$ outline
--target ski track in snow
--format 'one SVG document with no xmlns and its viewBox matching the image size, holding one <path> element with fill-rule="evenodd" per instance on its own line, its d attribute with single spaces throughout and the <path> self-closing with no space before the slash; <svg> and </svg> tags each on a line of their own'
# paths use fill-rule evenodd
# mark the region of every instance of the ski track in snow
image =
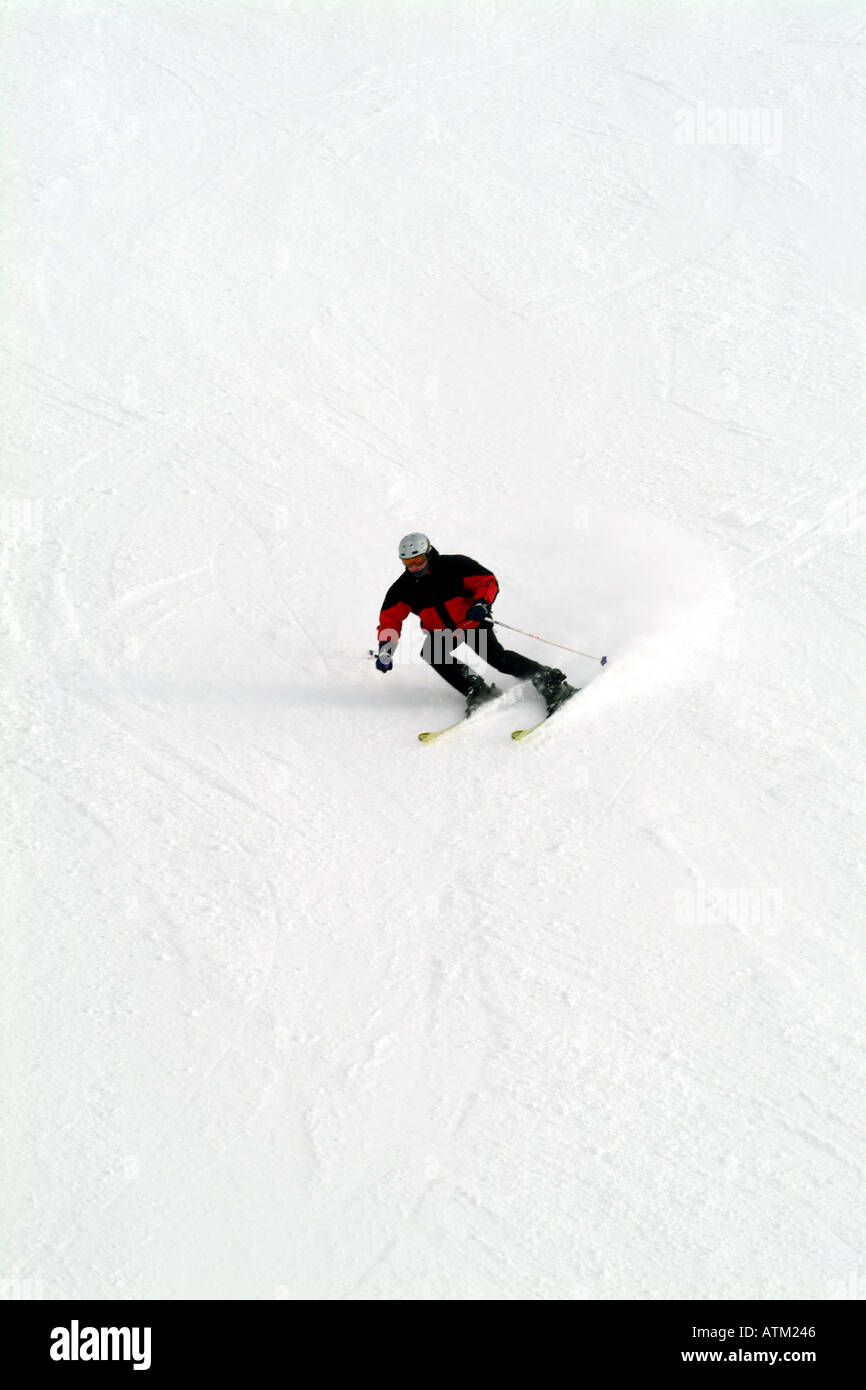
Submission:
<svg viewBox="0 0 866 1390">
<path fill-rule="evenodd" d="M 42 1279 L 46 1297 L 415 1299 L 828 1298 L 863 1274 L 863 623 L 864 25 L 846 13 L 711 13 L 693 0 L 644 16 L 600 2 L 326 6 L 238 0 L 219 8 L 34 2 L 3 7 L 7 208 L 3 544 L 9 932 L 3 995 L 6 1274 Z M 415 738 L 459 713 L 456 698 L 417 660 L 418 624 L 407 623 L 397 668 L 384 682 L 366 658 L 400 534 L 416 528 L 495 567 L 502 586 L 495 616 L 611 658 L 607 669 L 514 635 L 516 648 L 566 668 L 583 693 L 526 747 L 507 737 L 538 704 L 525 690 L 430 748 Z M 697 105 L 782 112 L 782 145 L 682 143 L 676 123 Z"/>
</svg>

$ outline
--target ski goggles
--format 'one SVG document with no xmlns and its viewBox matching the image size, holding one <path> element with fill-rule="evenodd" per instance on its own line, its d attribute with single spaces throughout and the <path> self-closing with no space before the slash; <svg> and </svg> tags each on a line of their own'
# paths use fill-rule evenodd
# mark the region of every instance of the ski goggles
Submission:
<svg viewBox="0 0 866 1390">
<path fill-rule="evenodd" d="M 428 554 L 417 556 L 404 558 L 402 562 L 407 569 L 411 571 L 419 571 L 424 569 L 428 562 L 429 558 Z"/>
</svg>

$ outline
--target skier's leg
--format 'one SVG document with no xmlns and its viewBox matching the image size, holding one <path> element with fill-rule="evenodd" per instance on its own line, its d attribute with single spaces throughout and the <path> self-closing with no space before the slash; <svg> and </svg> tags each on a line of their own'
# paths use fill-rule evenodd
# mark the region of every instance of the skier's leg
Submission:
<svg viewBox="0 0 866 1390">
<path fill-rule="evenodd" d="M 490 625 L 482 624 L 476 629 L 468 629 L 464 635 L 468 645 L 485 661 L 497 671 L 514 676 L 519 679 L 527 679 L 548 669 L 519 653 L 504 648 Z"/>
<path fill-rule="evenodd" d="M 467 695 L 477 679 L 474 673 L 463 663 L 453 660 L 452 655 L 456 634 L 443 629 L 427 633 L 421 652 L 423 659 L 450 685 L 462 694 Z M 461 633 L 458 640 L 462 640 Z"/>
<path fill-rule="evenodd" d="M 540 664 L 521 654 L 504 648 L 489 624 L 481 624 L 478 629 L 467 631 L 466 637 L 473 650 L 494 669 L 522 680 L 530 679 L 537 690 L 547 701 L 566 679 L 565 672 Z"/>
<path fill-rule="evenodd" d="M 466 716 L 472 714 L 481 705 L 494 698 L 500 693 L 496 687 L 487 684 L 483 677 L 461 662 L 455 661 L 451 657 L 454 648 L 464 640 L 465 634 L 461 631 L 446 631 L 429 632 L 421 652 L 424 659 L 454 688 L 466 697 Z"/>
</svg>

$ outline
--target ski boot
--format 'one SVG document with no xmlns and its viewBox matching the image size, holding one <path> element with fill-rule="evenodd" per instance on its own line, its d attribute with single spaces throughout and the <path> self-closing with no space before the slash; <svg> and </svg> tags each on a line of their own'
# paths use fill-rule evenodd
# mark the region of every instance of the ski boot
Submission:
<svg viewBox="0 0 866 1390">
<path fill-rule="evenodd" d="M 472 678 L 466 693 L 466 717 L 471 716 L 483 705 L 496 698 L 502 693 L 497 686 L 487 684 L 481 676 L 475 674 Z"/>
<path fill-rule="evenodd" d="M 545 668 L 531 676 L 531 682 L 544 701 L 549 714 L 557 709 L 569 695 L 576 693 L 576 689 L 568 685 L 567 678 L 564 672 L 555 668 Z"/>
</svg>

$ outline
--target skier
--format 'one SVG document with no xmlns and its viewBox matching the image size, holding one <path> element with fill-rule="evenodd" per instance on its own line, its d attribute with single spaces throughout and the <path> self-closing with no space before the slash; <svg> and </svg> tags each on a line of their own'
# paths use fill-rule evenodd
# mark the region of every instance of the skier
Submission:
<svg viewBox="0 0 866 1390">
<path fill-rule="evenodd" d="M 464 643 L 497 671 L 531 681 L 550 709 L 567 680 L 564 671 L 542 665 L 501 645 L 491 625 L 491 608 L 500 588 L 493 572 L 465 555 L 441 555 L 422 533 L 409 533 L 399 542 L 398 553 L 405 570 L 386 593 L 379 619 L 376 670 L 386 673 L 392 669 L 394 652 L 406 617 L 412 612 L 419 616 L 425 636 L 421 656 L 453 687 L 465 696 L 467 715 L 502 692 L 453 656 L 454 648 Z"/>
</svg>

